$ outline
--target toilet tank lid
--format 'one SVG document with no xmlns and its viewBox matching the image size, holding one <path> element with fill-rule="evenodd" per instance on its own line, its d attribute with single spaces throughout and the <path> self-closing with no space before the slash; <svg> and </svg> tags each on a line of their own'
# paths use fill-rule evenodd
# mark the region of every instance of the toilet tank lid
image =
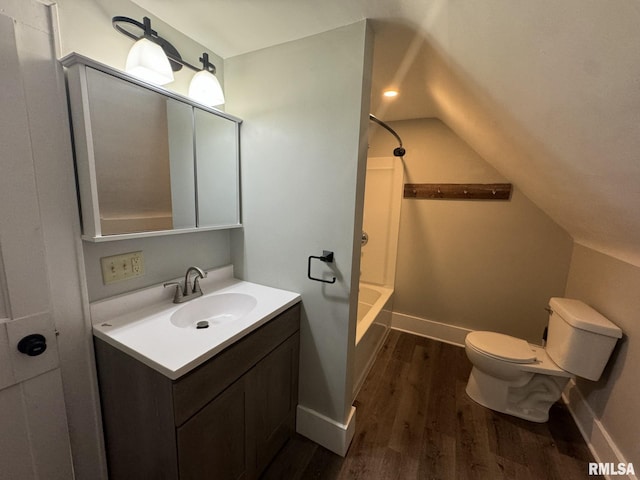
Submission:
<svg viewBox="0 0 640 480">
<path fill-rule="evenodd" d="M 552 311 L 556 312 L 570 325 L 576 328 L 587 331 L 611 337 L 618 338 L 622 337 L 622 330 L 594 309 L 580 300 L 555 297 L 550 299 L 549 305 Z"/>
</svg>

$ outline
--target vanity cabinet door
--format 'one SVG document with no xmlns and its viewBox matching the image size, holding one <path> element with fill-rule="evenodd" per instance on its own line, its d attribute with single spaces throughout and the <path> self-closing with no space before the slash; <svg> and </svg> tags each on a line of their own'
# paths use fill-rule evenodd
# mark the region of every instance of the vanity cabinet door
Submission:
<svg viewBox="0 0 640 480">
<path fill-rule="evenodd" d="M 254 457 L 252 442 L 247 442 L 246 427 L 247 398 L 244 378 L 241 378 L 232 385 L 177 430 L 177 437 L 180 480 L 201 480 L 205 479 L 226 480 L 247 480 L 253 477 L 250 467 L 251 463 L 250 459 Z"/>
<path fill-rule="evenodd" d="M 295 424 L 298 388 L 299 333 L 296 333 L 274 350 L 252 369 L 247 376 L 248 388 L 248 394 L 251 404 L 248 421 L 255 433 L 256 451 L 256 463 L 257 473 L 260 474 L 295 431 Z"/>
</svg>

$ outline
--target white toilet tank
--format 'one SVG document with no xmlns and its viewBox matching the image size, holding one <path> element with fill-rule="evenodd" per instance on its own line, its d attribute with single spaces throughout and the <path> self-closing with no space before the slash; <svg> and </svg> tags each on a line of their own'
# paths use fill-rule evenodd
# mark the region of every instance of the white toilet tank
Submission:
<svg viewBox="0 0 640 480">
<path fill-rule="evenodd" d="M 554 297 L 550 299 L 549 305 L 552 311 L 549 321 L 546 350 L 553 361 L 564 370 L 580 377 L 595 381 L 599 379 L 617 341 L 622 335 L 620 328 L 589 306 L 579 300 Z"/>
</svg>

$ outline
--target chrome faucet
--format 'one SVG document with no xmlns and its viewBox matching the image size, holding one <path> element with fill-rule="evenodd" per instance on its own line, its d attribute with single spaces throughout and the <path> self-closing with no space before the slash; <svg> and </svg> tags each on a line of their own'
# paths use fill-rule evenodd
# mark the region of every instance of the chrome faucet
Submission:
<svg viewBox="0 0 640 480">
<path fill-rule="evenodd" d="M 203 295 L 203 293 L 199 284 L 199 279 L 206 278 L 207 273 L 198 267 L 192 266 L 187 269 L 185 276 L 184 283 L 182 286 L 179 282 L 169 282 L 164 284 L 165 288 L 169 286 L 175 286 L 176 288 L 173 303 L 182 303 L 193 299 Z M 195 272 L 195 278 L 191 287 L 190 277 L 192 272 Z"/>
</svg>

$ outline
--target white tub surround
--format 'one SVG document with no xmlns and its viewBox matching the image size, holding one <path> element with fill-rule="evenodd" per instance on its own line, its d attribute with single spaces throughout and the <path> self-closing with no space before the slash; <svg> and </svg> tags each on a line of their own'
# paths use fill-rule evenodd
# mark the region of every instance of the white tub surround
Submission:
<svg viewBox="0 0 640 480">
<path fill-rule="evenodd" d="M 377 354 L 385 340 L 387 336 L 391 322 L 391 316 L 393 292 L 392 288 L 372 284 L 360 283 L 357 312 L 356 343 L 354 370 L 353 399 L 356 397 L 375 361 Z"/>
<path fill-rule="evenodd" d="M 371 284 L 361 283 L 359 292 L 357 318 L 356 339 L 358 345 L 369 328 L 376 320 L 379 314 L 390 299 L 393 293 L 393 288 L 385 287 Z"/>
<path fill-rule="evenodd" d="M 227 266 L 208 272 L 207 278 L 200 281 L 203 296 L 181 304 L 173 304 L 174 288 L 165 288 L 160 285 L 92 303 L 91 312 L 94 335 L 104 341 L 137 359 L 146 365 L 172 379 L 176 379 L 193 369 L 300 301 L 300 294 L 244 281 L 233 278 L 233 266 Z M 242 294 L 256 298 L 255 306 L 234 320 L 198 330 L 195 325 L 187 327 L 175 326 L 170 317 L 179 309 L 196 305 L 201 300 L 208 301 L 213 296 L 223 294 Z M 235 295 L 226 298 L 239 298 Z"/>
<path fill-rule="evenodd" d="M 473 330 L 406 314 L 394 312 L 392 313 L 391 328 L 416 335 L 422 336 L 464 348 L 465 336 Z"/>
</svg>

